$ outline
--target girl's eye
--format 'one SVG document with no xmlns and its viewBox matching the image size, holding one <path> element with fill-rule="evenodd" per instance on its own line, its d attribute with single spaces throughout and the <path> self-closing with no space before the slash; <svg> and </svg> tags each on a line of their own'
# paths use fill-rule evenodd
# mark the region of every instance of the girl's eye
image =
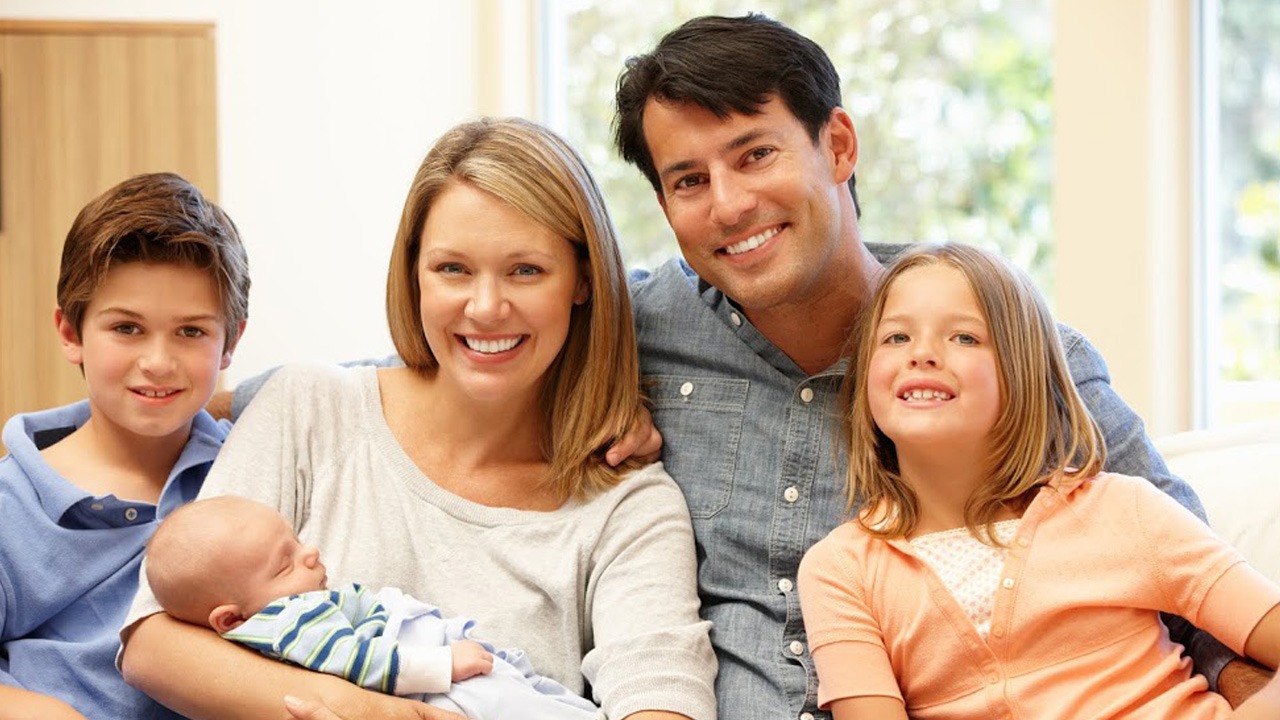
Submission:
<svg viewBox="0 0 1280 720">
<path fill-rule="evenodd" d="M 901 344 L 907 342 L 909 339 L 905 333 L 892 333 L 885 337 L 884 344 Z"/>
<path fill-rule="evenodd" d="M 978 345 L 978 339 L 973 335 L 966 333 L 958 333 L 955 337 L 956 343 L 963 345 Z"/>
</svg>

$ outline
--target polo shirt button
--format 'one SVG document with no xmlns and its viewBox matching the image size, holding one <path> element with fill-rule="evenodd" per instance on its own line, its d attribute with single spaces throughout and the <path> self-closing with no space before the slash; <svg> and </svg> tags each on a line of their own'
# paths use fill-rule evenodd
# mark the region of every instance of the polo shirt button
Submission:
<svg viewBox="0 0 1280 720">
<path fill-rule="evenodd" d="M 1003 578 L 1001 585 L 1006 589 L 1011 589 L 1014 587 L 1015 583 L 1014 579 L 1010 577 Z"/>
<path fill-rule="evenodd" d="M 125 510 L 124 516 L 127 521 L 132 522 L 137 519 L 138 513 L 136 509 L 131 507 Z"/>
<path fill-rule="evenodd" d="M 742 320 L 740 315 L 736 312 L 731 312 L 730 317 L 731 323 L 736 327 L 740 327 L 742 324 Z"/>
<path fill-rule="evenodd" d="M 800 399 L 806 404 L 810 403 L 814 397 L 814 393 L 812 389 L 808 387 L 804 387 L 800 392 Z"/>
<path fill-rule="evenodd" d="M 797 640 L 793 640 L 789 645 L 789 649 L 791 653 L 797 656 L 800 656 L 804 654 L 805 648 L 804 644 Z"/>
<path fill-rule="evenodd" d="M 814 720 L 814 715 L 808 712 L 800 713 L 799 720 Z"/>
<path fill-rule="evenodd" d="M 693 391 L 694 387 L 691 382 L 686 382 L 681 385 L 679 391 L 681 396 L 688 397 Z"/>
<path fill-rule="evenodd" d="M 783 578 L 778 581 L 777 585 L 780 591 L 784 593 L 788 593 L 792 591 L 793 587 L 792 581 L 786 578 Z"/>
<path fill-rule="evenodd" d="M 788 503 L 793 503 L 797 501 L 799 497 L 799 490 L 794 486 L 790 486 L 784 490 L 783 496 L 785 501 Z"/>
</svg>

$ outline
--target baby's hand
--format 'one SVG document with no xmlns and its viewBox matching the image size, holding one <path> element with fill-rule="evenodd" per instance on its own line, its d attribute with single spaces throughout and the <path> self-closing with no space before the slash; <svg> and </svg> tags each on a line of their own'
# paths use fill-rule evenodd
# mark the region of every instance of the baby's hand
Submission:
<svg viewBox="0 0 1280 720">
<path fill-rule="evenodd" d="M 452 682 L 458 682 L 478 675 L 487 674 L 493 670 L 493 656 L 483 646 L 476 642 L 468 640 L 462 640 L 451 645 L 452 659 Z"/>
</svg>

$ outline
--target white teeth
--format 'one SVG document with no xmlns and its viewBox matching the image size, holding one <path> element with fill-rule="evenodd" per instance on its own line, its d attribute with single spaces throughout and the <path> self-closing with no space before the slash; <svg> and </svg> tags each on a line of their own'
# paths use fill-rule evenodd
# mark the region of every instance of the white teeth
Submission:
<svg viewBox="0 0 1280 720">
<path fill-rule="evenodd" d="M 900 396 L 903 400 L 908 402 L 923 401 L 932 401 L 936 400 L 941 401 L 949 400 L 953 397 L 945 392 L 939 390 L 919 389 L 904 391 Z"/>
<path fill-rule="evenodd" d="M 782 228 L 778 226 L 765 231 L 739 242 L 725 248 L 726 254 L 733 255 L 739 254 L 756 248 L 780 232 Z"/>
<path fill-rule="evenodd" d="M 138 393 L 146 397 L 153 398 L 160 398 L 169 396 L 179 391 L 175 390 L 163 391 L 141 390 L 137 390 Z"/>
<path fill-rule="evenodd" d="M 494 354 L 507 351 L 518 345 L 522 340 L 524 336 L 516 336 L 509 338 L 497 340 L 486 340 L 469 338 L 464 336 L 464 341 L 467 346 L 474 351 L 486 354 Z"/>
</svg>

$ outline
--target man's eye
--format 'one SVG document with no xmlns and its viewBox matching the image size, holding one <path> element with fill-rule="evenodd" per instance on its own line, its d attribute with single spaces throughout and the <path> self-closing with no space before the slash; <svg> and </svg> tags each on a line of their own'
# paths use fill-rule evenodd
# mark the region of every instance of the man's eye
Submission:
<svg viewBox="0 0 1280 720">
<path fill-rule="evenodd" d="M 677 190 L 686 189 L 694 187 L 702 182 L 701 177 L 697 175 L 688 175 L 680 178 L 674 183 L 673 187 Z"/>
<path fill-rule="evenodd" d="M 773 153 L 774 149 L 770 147 L 760 147 L 752 150 L 747 156 L 749 161 L 758 161 L 763 159 Z"/>
</svg>

